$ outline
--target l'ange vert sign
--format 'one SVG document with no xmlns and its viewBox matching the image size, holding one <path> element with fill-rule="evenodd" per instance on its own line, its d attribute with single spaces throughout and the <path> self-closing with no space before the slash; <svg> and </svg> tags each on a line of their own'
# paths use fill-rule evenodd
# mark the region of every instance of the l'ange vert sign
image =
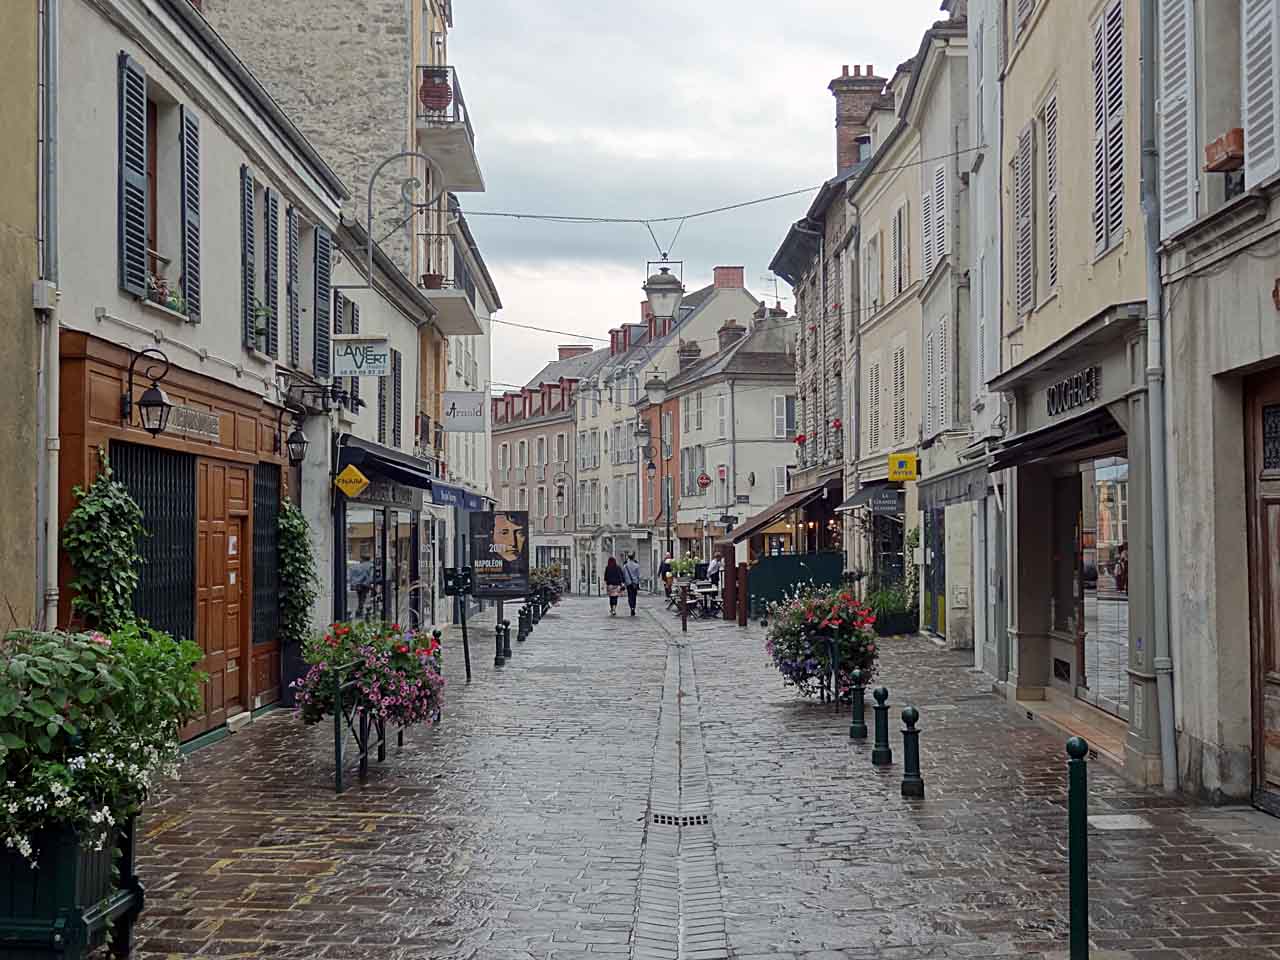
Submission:
<svg viewBox="0 0 1280 960">
<path fill-rule="evenodd" d="M 390 375 L 390 351 L 387 337 L 383 335 L 364 336 L 360 335 L 333 335 L 333 358 L 331 375 L 335 377 L 351 376 L 360 377 L 384 377 Z"/>
</svg>

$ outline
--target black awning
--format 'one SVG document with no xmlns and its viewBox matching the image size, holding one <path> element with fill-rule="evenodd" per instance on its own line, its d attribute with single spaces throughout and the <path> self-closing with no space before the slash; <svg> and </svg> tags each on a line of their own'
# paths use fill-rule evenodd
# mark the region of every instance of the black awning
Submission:
<svg viewBox="0 0 1280 960">
<path fill-rule="evenodd" d="M 430 491 L 432 486 L 431 467 L 428 462 L 389 447 L 348 434 L 339 436 L 338 461 L 335 466 L 335 474 L 340 472 L 348 465 L 354 464 L 363 472 L 367 469 L 386 478 L 411 487 Z"/>
<path fill-rule="evenodd" d="M 770 525 L 784 514 L 801 507 L 824 494 L 826 489 L 826 483 L 791 493 L 777 501 L 770 507 L 748 519 L 734 531 L 732 539 L 735 544 L 747 539 Z"/>
<path fill-rule="evenodd" d="M 873 502 L 878 497 L 885 503 L 889 497 L 897 497 L 899 503 L 903 492 L 901 486 L 896 483 L 892 485 L 886 480 L 873 480 L 865 484 L 857 491 L 840 504 L 834 512 L 839 513 L 848 512 L 856 508 L 874 506 Z"/>
<path fill-rule="evenodd" d="M 994 471 L 1031 463 L 1124 437 L 1124 430 L 1106 408 L 1099 408 L 1064 422 L 1052 424 L 1033 431 L 1009 438 L 996 450 L 988 469 Z"/>
<path fill-rule="evenodd" d="M 988 468 L 985 460 L 978 463 L 954 468 L 929 478 L 922 478 L 918 483 L 919 505 L 922 510 L 979 500 L 985 497 L 989 480 Z"/>
</svg>

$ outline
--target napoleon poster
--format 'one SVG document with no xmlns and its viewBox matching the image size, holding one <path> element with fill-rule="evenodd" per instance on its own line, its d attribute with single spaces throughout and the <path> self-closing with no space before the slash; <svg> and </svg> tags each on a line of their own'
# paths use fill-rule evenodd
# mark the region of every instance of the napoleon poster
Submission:
<svg viewBox="0 0 1280 960">
<path fill-rule="evenodd" d="M 492 512 L 470 512 L 471 560 L 473 572 L 473 596 L 480 598 L 519 598 L 527 596 L 529 591 L 529 516 L 527 511 L 499 511 Z"/>
</svg>

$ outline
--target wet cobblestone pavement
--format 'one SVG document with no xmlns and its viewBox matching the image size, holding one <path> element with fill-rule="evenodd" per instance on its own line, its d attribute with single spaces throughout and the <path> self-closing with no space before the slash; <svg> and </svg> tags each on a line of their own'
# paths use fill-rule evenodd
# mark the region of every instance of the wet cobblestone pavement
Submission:
<svg viewBox="0 0 1280 960">
<path fill-rule="evenodd" d="M 142 824 L 141 871 L 149 893 L 136 956 L 425 960 L 579 960 L 608 957 L 642 960 L 899 960 L 1045 956 L 1066 946 L 1065 768 L 1062 742 L 988 693 L 965 653 L 945 652 L 918 638 L 885 643 L 881 679 L 891 690 L 895 765 L 880 772 L 869 763 L 870 744 L 850 744 L 847 712 L 800 700 L 766 663 L 759 630 L 693 621 L 686 637 L 652 599 L 640 617 L 609 619 L 603 599 L 566 599 L 502 668 L 492 667 L 492 626 L 474 631 L 472 685 L 461 683 L 461 651 L 447 649 L 446 719 L 437 729 L 410 731 L 405 745 L 339 797 L 332 790 L 332 725 L 305 729 L 286 710 L 264 715 L 240 733 L 193 754 L 180 781 L 151 805 Z M 1136 817 L 1089 831 L 1094 945 L 1146 960 L 1280 958 L 1280 823 L 1251 810 L 1207 808 L 1133 787 L 1094 762 L 1090 814 Z M 901 798 L 899 708 L 910 702 L 920 707 L 926 800 Z"/>
</svg>

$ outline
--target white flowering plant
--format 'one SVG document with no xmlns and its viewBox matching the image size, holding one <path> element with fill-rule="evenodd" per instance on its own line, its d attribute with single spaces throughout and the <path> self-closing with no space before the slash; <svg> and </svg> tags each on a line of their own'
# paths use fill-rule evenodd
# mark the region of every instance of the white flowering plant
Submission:
<svg viewBox="0 0 1280 960">
<path fill-rule="evenodd" d="M 0 843 L 36 864 L 42 833 L 58 828 L 74 830 L 83 844 L 99 849 L 112 846 L 116 830 L 137 813 L 156 779 L 175 775 L 179 756 L 178 729 L 200 709 L 202 676 L 197 670 L 200 648 L 141 623 L 128 622 L 110 634 L 16 631 L 0 638 Z"/>
</svg>

